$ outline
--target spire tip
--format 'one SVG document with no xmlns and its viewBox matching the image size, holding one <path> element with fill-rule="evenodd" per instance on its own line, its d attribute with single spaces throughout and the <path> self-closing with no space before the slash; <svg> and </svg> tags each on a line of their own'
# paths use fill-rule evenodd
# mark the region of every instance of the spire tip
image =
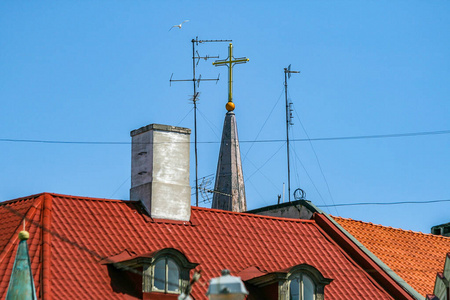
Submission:
<svg viewBox="0 0 450 300">
<path fill-rule="evenodd" d="M 28 232 L 24 230 L 25 231 L 20 231 L 19 234 L 19 238 L 21 241 L 24 240 L 28 240 L 29 238 L 29 232 Z"/>
</svg>

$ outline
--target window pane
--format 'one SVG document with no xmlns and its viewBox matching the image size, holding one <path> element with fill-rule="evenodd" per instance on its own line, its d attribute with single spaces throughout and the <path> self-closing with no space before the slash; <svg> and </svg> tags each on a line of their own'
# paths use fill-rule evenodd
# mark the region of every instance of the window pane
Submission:
<svg viewBox="0 0 450 300">
<path fill-rule="evenodd" d="M 314 284 L 310 278 L 308 276 L 304 275 L 303 276 L 303 296 L 304 294 L 303 300 L 314 300 L 315 288 Z"/>
<path fill-rule="evenodd" d="M 290 295 L 289 299 L 292 300 L 299 300 L 300 298 L 300 291 L 299 286 L 300 288 L 300 283 L 299 278 L 293 278 L 292 280 L 291 278 L 290 289 Z"/>
<path fill-rule="evenodd" d="M 165 259 L 163 258 L 157 261 L 154 268 L 154 286 L 156 289 L 164 291 L 165 289 Z"/>
<path fill-rule="evenodd" d="M 177 265 L 172 259 L 168 259 L 168 291 L 172 291 L 177 292 L 179 291 L 179 270 Z"/>
</svg>

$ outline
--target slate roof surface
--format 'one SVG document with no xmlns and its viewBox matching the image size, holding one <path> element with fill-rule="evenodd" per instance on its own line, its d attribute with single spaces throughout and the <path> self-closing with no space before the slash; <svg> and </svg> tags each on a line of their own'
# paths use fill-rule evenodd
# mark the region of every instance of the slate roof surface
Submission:
<svg viewBox="0 0 450 300">
<path fill-rule="evenodd" d="M 314 266 L 326 277 L 334 280 L 325 289 L 326 299 L 394 299 L 344 251 L 333 240 L 314 220 L 286 219 L 192 207 L 191 222 L 178 222 L 156 221 L 146 215 L 139 202 L 77 197 L 47 193 L 0 203 L 0 299 L 4 299 L 18 243 L 17 234 L 22 228 L 21 215 L 27 215 L 26 229 L 30 232 L 29 247 L 37 295 L 44 294 L 53 299 L 137 299 L 136 295 L 119 290 L 111 284 L 111 278 L 106 265 L 101 263 L 105 258 L 127 252 L 139 254 L 149 253 L 164 248 L 174 248 L 180 250 L 190 262 L 201 264 L 197 268 L 202 270 L 201 282 L 207 283 L 210 278 L 219 276 L 222 269 L 227 268 L 234 275 L 253 266 L 264 272 L 272 272 L 304 263 Z M 206 299 L 207 284 L 197 284 L 193 290 L 193 299 Z"/>
<path fill-rule="evenodd" d="M 379 258 L 418 292 L 423 296 L 433 293 L 436 274 L 443 270 L 446 255 L 450 250 L 450 237 L 422 233 L 382 226 L 355 220 L 337 217 L 333 217 L 339 224 L 365 246 L 365 247 Z"/>
</svg>

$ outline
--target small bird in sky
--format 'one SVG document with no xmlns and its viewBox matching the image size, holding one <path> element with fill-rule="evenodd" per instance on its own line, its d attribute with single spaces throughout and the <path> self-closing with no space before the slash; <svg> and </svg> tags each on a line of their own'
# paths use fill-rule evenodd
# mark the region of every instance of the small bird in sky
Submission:
<svg viewBox="0 0 450 300">
<path fill-rule="evenodd" d="M 173 29 L 175 27 L 177 27 L 181 29 L 182 28 L 182 24 L 187 23 L 185 22 L 189 22 L 189 20 L 186 20 L 184 21 L 180 24 L 172 26 L 169 30 L 169 31 Z"/>
</svg>

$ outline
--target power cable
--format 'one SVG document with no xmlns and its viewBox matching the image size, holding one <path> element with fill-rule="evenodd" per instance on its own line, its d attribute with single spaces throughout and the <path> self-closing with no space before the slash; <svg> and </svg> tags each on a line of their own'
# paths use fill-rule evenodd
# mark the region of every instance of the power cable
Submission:
<svg viewBox="0 0 450 300">
<path fill-rule="evenodd" d="M 213 133 L 215 134 L 218 139 L 220 139 L 219 135 L 217 133 L 212 126 L 214 126 L 220 133 L 220 129 L 215 126 L 215 124 L 208 119 L 205 114 L 203 114 L 197 107 L 197 110 L 199 113 L 204 119 L 210 128 Z"/>
<path fill-rule="evenodd" d="M 252 181 L 248 181 L 252 187 L 253 187 L 256 192 L 260 197 L 260 199 L 267 205 L 265 206 L 269 206 L 269 204 L 267 202 L 256 187 Z"/>
<path fill-rule="evenodd" d="M 268 158 L 257 170 L 248 177 L 245 181 L 246 182 L 255 174 L 271 160 L 284 146 L 286 143 L 285 141 L 285 143 L 281 145 L 282 146 L 278 148 L 273 155 Z"/>
<path fill-rule="evenodd" d="M 309 140 L 309 144 L 313 152 L 320 171 L 326 185 L 328 193 L 331 199 L 333 204 L 335 204 L 334 198 L 332 195 L 328 182 L 324 173 L 320 162 L 317 154 L 314 147 L 312 142 L 306 130 L 296 109 L 294 109 L 294 111 L 301 126 L 305 134 Z M 338 216 L 339 214 L 337 207 L 335 207 L 335 210 L 337 214 Z"/>
<path fill-rule="evenodd" d="M 283 93 L 283 90 L 282 90 L 278 98 L 278 99 L 275 104 L 272 108 L 269 114 L 263 124 L 255 138 L 256 141 L 262 131 L 266 124 L 273 112 L 280 100 Z M 256 143 L 252 143 L 247 151 L 244 156 L 243 161 L 245 161 L 248 154 L 254 145 Z"/>
<path fill-rule="evenodd" d="M 109 198 L 112 198 L 122 187 L 126 182 L 128 182 L 129 179 L 130 181 L 131 176 L 128 176 L 126 180 L 115 190 Z"/>
<path fill-rule="evenodd" d="M 294 174 L 297 181 L 297 185 L 299 188 L 301 187 L 300 182 L 299 170 L 298 169 L 297 160 L 294 159 L 293 162 L 294 170 Z M 296 148 L 296 144 L 294 143 L 292 143 L 292 149 L 295 153 L 297 151 Z M 292 131 L 292 137 L 295 138 L 294 131 L 293 132 L 292 128 L 288 128 Z M 290 127 L 292 127 L 291 125 Z"/>
<path fill-rule="evenodd" d="M 428 204 L 435 203 L 450 202 L 450 199 L 439 199 L 441 200 L 436 200 L 416 201 L 408 201 L 388 202 L 367 202 L 351 203 L 347 203 L 328 205 L 317 205 L 317 207 L 332 207 L 337 206 L 335 207 L 354 206 L 358 206 L 379 205 L 395 205 L 416 204 Z"/>
<path fill-rule="evenodd" d="M 178 125 L 181 124 L 186 118 L 193 110 L 195 108 L 192 107 L 186 115 L 178 122 L 176 126 L 180 126 Z"/>
<path fill-rule="evenodd" d="M 323 197 L 319 191 L 317 187 L 309 174 L 301 160 L 297 154 L 294 148 L 293 150 L 294 154 L 296 158 L 297 158 L 301 165 L 311 182 L 313 186 L 318 194 L 320 198 L 324 204 L 323 208 L 324 207 L 328 207 L 326 205 L 326 203 Z"/>
<path fill-rule="evenodd" d="M 254 162 L 252 162 L 249 158 L 248 162 L 250 162 L 254 167 L 254 168 L 258 170 L 261 175 L 262 175 L 272 184 L 276 191 L 278 190 L 278 188 L 273 182 L 270 178 L 261 171 L 258 168 Z"/>
<path fill-rule="evenodd" d="M 296 142 L 323 141 L 351 140 L 372 139 L 389 138 L 410 137 L 421 136 L 450 134 L 450 130 L 441 130 L 437 131 L 416 132 L 404 133 L 389 134 L 369 135 L 352 136 L 330 137 L 309 138 L 303 139 L 296 139 L 290 140 Z M 0 138 L 0 142 L 11 142 L 34 143 L 61 144 L 72 144 L 95 145 L 131 145 L 131 142 L 121 142 L 107 141 L 103 142 L 97 141 L 73 141 L 51 140 L 25 139 L 18 139 Z M 265 140 L 241 140 L 240 143 L 275 143 L 286 142 L 282 139 L 267 139 Z M 217 144 L 221 142 L 216 141 L 205 141 L 203 142 L 197 142 L 200 144 Z M 170 142 L 160 142 L 161 144 Z M 185 143 L 184 141 L 179 143 Z"/>
</svg>

